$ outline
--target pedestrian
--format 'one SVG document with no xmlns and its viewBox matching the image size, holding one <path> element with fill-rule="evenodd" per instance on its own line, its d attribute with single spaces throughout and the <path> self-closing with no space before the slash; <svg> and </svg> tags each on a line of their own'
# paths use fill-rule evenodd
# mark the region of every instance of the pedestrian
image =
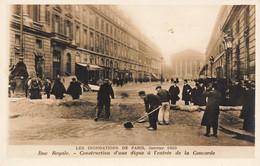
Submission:
<svg viewBox="0 0 260 166">
<path fill-rule="evenodd" d="M 140 91 L 139 93 L 139 97 L 144 100 L 145 105 L 145 109 L 147 113 L 150 113 L 149 116 L 148 114 L 149 119 L 149 123 L 148 130 L 155 130 L 153 131 L 157 130 L 157 126 L 156 122 L 157 124 L 159 109 L 158 111 L 160 104 L 161 106 L 161 100 L 159 96 L 152 94 L 147 94 L 146 96 L 145 91 Z M 150 112 L 154 110 L 154 109 L 158 109 L 152 113 L 151 114 Z"/>
<path fill-rule="evenodd" d="M 171 103 L 171 104 L 175 105 L 178 100 L 180 99 L 178 95 L 179 95 L 180 91 L 178 85 L 177 87 L 177 82 L 176 81 L 172 82 L 175 83 L 169 88 L 169 92 Z"/>
<path fill-rule="evenodd" d="M 156 89 L 158 93 L 157 92 L 157 96 L 159 96 L 161 100 L 162 104 L 162 106 L 159 111 L 158 118 L 158 124 L 160 125 L 164 125 L 162 124 L 168 125 L 169 123 L 169 117 L 170 101 L 170 96 L 168 91 L 164 89 L 163 90 L 161 86 L 157 86 Z"/>
<path fill-rule="evenodd" d="M 62 95 L 67 92 L 66 91 L 66 90 L 62 82 L 61 83 L 61 79 L 59 76 L 55 81 L 52 89 L 51 94 L 54 94 L 56 99 L 63 99 L 64 96 Z"/>
<path fill-rule="evenodd" d="M 192 89 L 188 83 L 188 81 L 186 80 L 184 80 L 184 84 L 182 94 L 182 100 L 186 101 L 185 102 L 185 105 L 189 105 L 190 98 L 190 94 Z"/>
<path fill-rule="evenodd" d="M 79 82 L 75 80 L 77 79 L 76 78 L 72 78 L 72 81 L 71 81 L 69 86 L 67 90 L 67 93 L 71 95 L 73 100 L 78 99 L 79 99 L 81 94 L 82 94 L 82 90 Z"/>
<path fill-rule="evenodd" d="M 28 85 L 30 92 L 30 99 L 39 99 L 43 98 L 41 96 L 41 83 L 39 79 L 40 78 L 34 77 L 32 79 L 28 81 Z"/>
<path fill-rule="evenodd" d="M 206 132 L 204 135 L 208 137 L 210 137 L 210 132 L 211 126 L 213 129 L 213 135 L 211 136 L 217 137 L 218 121 L 219 111 L 219 107 L 221 100 L 221 93 L 218 91 L 216 83 L 211 83 L 209 86 L 203 93 L 207 98 L 208 96 L 208 100 L 206 104 L 206 108 L 202 118 L 201 125 L 206 126 Z"/>
<path fill-rule="evenodd" d="M 114 99 L 114 92 L 112 87 L 111 87 L 109 79 L 104 79 L 103 84 L 101 85 L 97 95 L 97 99 L 98 103 L 97 104 L 98 109 L 96 113 L 96 116 L 95 121 L 98 121 L 100 114 L 104 106 L 105 108 L 106 116 L 106 120 L 109 120 L 110 118 L 110 108 L 111 98 Z"/>
<path fill-rule="evenodd" d="M 9 87 L 8 92 L 10 96 L 11 97 L 14 93 L 17 85 L 15 80 L 12 78 L 9 80 Z"/>
<path fill-rule="evenodd" d="M 44 90 L 47 96 L 47 100 L 48 99 L 50 98 L 51 86 L 51 82 L 49 78 L 50 77 L 47 77 L 44 83 Z"/>
<path fill-rule="evenodd" d="M 201 88 L 198 82 L 195 84 L 195 88 L 192 89 L 192 91 L 191 95 L 192 101 L 194 104 L 195 105 L 200 105 L 200 100 L 202 97 L 203 91 L 202 86 Z"/>
<path fill-rule="evenodd" d="M 243 124 L 242 130 L 244 130 L 254 132 L 255 130 L 255 87 L 254 83 L 248 84 L 250 83 L 245 83 L 245 87 L 242 88 L 244 88 L 243 95 L 243 106 L 239 117 L 242 119 L 244 119 Z"/>
</svg>

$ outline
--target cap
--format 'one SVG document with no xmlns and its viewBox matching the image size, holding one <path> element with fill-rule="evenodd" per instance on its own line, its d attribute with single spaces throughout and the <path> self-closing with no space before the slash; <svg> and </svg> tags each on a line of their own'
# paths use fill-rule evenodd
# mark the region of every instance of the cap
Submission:
<svg viewBox="0 0 260 166">
<path fill-rule="evenodd" d="M 144 95 L 145 95 L 145 91 L 139 91 L 138 94 L 139 92 L 139 96 Z"/>
<path fill-rule="evenodd" d="M 157 86 L 156 89 L 156 90 L 163 87 L 160 86 Z"/>
</svg>

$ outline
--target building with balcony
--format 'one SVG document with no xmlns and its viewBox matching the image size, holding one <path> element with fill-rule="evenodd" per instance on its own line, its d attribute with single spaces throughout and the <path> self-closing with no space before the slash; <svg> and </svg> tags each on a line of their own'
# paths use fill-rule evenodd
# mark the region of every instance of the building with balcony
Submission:
<svg viewBox="0 0 260 166">
<path fill-rule="evenodd" d="M 229 6 L 222 6 L 217 19 L 209 42 L 206 51 L 206 63 L 202 71 L 201 70 L 201 75 L 204 75 L 208 77 L 221 78 L 232 80 L 237 79 L 235 80 L 244 79 L 255 80 L 255 5 L 231 5 Z"/>
<path fill-rule="evenodd" d="M 76 75 L 81 81 L 87 83 L 90 79 L 108 78 L 112 80 L 114 78 L 119 78 L 132 80 L 137 79 L 151 78 L 152 75 L 161 76 L 161 62 L 162 56 L 155 46 L 146 39 L 123 13 L 114 5 L 25 5 L 11 5 L 12 13 L 10 23 L 10 68 L 16 65 L 19 61 L 23 61 L 27 68 L 29 76 L 36 75 L 41 78 L 49 77 L 53 80 L 58 76 Z"/>
</svg>

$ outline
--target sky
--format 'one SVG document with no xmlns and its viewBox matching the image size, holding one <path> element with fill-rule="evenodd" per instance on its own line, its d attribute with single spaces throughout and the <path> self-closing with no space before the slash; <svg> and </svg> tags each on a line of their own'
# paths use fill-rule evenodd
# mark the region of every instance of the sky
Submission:
<svg viewBox="0 0 260 166">
<path fill-rule="evenodd" d="M 131 18 L 132 21 L 139 30 L 151 41 L 159 47 L 160 51 L 165 58 L 166 62 L 170 62 L 170 56 L 183 50 L 188 49 L 192 49 L 201 53 L 205 54 L 206 48 L 210 38 L 220 7 L 215 5 L 200 6 L 176 5 L 120 5 L 119 8 L 123 10 L 126 15 Z"/>
</svg>

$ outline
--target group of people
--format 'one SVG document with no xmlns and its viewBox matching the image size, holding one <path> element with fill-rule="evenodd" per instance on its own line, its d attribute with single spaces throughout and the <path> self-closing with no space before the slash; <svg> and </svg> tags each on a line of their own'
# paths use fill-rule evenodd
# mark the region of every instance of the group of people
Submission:
<svg viewBox="0 0 260 166">
<path fill-rule="evenodd" d="M 62 99 L 64 98 L 64 94 L 69 94 L 71 95 L 73 100 L 75 99 L 79 99 L 80 95 L 82 94 L 82 90 L 80 84 L 76 79 L 77 78 L 72 78 L 72 80 L 67 90 L 65 89 L 64 85 L 61 81 L 61 78 L 59 77 L 57 78 L 52 87 L 52 83 L 49 78 L 47 78 L 44 80 L 42 80 L 38 77 L 32 77 L 27 80 L 25 85 L 26 91 L 26 97 L 30 97 L 30 99 L 42 99 L 42 90 L 47 95 L 47 99 L 49 99 L 51 94 L 53 94 L 54 95 L 56 99 Z"/>
<path fill-rule="evenodd" d="M 223 96 L 221 93 L 221 88 L 223 85 L 217 80 L 200 85 L 197 81 L 196 87 L 192 89 L 188 84 L 186 79 L 184 81 L 184 85 L 183 87 L 182 98 L 187 106 L 190 100 L 196 105 L 206 105 L 205 111 L 202 118 L 201 125 L 206 126 L 206 132 L 204 135 L 208 137 L 211 136 L 217 137 L 218 121 L 219 113 L 219 107 L 221 104 Z M 139 94 L 140 98 L 144 100 L 145 106 L 146 111 L 149 117 L 149 123 L 148 130 L 157 130 L 157 125 L 169 125 L 169 115 L 170 103 L 175 104 L 180 99 L 178 95 L 179 95 L 180 91 L 176 81 L 173 81 L 174 85 L 172 85 L 168 91 L 159 86 L 156 86 L 157 94 L 146 94 L 145 91 L 140 91 Z M 242 96 L 243 96 L 242 109 L 240 116 L 244 120 L 242 129 L 247 130 L 254 131 L 255 126 L 255 87 L 254 82 L 250 83 L 246 82 L 241 90 Z M 210 134 L 210 129 L 213 128 L 213 135 Z"/>
</svg>

